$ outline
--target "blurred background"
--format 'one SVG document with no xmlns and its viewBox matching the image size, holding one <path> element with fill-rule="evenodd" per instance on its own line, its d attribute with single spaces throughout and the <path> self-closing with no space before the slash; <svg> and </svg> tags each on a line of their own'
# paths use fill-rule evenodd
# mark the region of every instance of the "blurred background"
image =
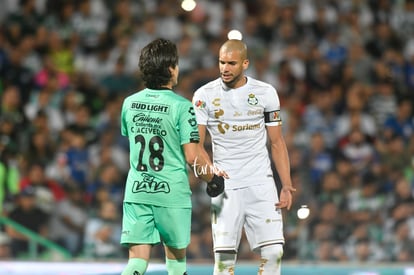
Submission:
<svg viewBox="0 0 414 275">
<path fill-rule="evenodd" d="M 414 263 L 414 0 L 221 0 L 182 1 L 176 0 L 1 0 L 0 19 L 0 212 L 0 260 L 125 260 L 128 254 L 119 244 L 124 181 L 129 167 L 127 140 L 120 135 L 119 120 L 122 100 L 143 87 L 137 68 L 140 49 L 155 38 L 164 37 L 178 43 L 180 76 L 176 92 L 191 100 L 193 92 L 208 81 L 218 77 L 218 51 L 231 29 L 240 30 L 249 49 L 250 66 L 246 74 L 274 85 L 281 100 L 283 129 L 291 160 L 292 176 L 295 188 L 293 209 L 284 212 L 286 240 L 284 262 L 370 264 L 374 266 L 378 263 L 403 264 Z M 195 263 L 211 263 L 213 259 L 208 197 L 205 193 L 205 185 L 192 176 L 193 204 L 194 208 L 192 242 L 188 249 L 188 261 Z M 239 255 L 239 261 L 257 260 L 243 237 Z M 310 216 L 299 220 L 296 212 L 302 205 L 309 206 Z M 153 250 L 153 261 L 164 261 L 162 246 Z"/>
</svg>

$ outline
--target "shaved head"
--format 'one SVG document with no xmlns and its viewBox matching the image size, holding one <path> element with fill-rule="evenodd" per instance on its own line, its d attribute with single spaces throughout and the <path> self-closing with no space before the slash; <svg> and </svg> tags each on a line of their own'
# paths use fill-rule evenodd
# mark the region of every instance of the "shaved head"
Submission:
<svg viewBox="0 0 414 275">
<path fill-rule="evenodd" d="M 234 40 L 229 40 L 224 43 L 221 47 L 220 49 L 220 53 L 224 53 L 225 52 L 227 53 L 236 51 L 240 53 L 240 58 L 244 60 L 245 59 L 247 59 L 247 47 L 245 43 L 239 40 L 232 39 Z"/>
</svg>

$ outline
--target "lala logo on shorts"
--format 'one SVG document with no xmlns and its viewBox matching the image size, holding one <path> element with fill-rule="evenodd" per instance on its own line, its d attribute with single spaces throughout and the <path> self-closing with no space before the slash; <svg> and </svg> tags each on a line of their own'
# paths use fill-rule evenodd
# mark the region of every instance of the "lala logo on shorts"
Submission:
<svg viewBox="0 0 414 275">
<path fill-rule="evenodd" d="M 249 105 L 256 105 L 258 104 L 258 100 L 253 93 L 250 93 L 248 96 L 248 97 L 247 101 Z"/>
</svg>

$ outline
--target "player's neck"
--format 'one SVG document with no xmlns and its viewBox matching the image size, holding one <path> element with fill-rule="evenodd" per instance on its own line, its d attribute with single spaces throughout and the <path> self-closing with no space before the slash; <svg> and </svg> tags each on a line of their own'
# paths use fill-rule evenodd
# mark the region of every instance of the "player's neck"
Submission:
<svg viewBox="0 0 414 275">
<path fill-rule="evenodd" d="M 241 76 L 243 77 L 239 77 L 241 78 L 237 80 L 239 81 L 234 82 L 234 84 L 232 85 L 228 85 L 226 84 L 227 87 L 231 89 L 235 89 L 239 88 L 243 86 L 247 83 L 248 80 L 246 76 Z"/>
<path fill-rule="evenodd" d="M 173 90 L 172 87 L 173 86 L 163 86 L 159 88 L 162 88 L 160 89 L 167 90 Z"/>
<path fill-rule="evenodd" d="M 170 81 L 168 84 L 161 86 L 162 89 L 173 90 L 173 85 Z"/>
<path fill-rule="evenodd" d="M 247 81 L 247 77 L 246 76 L 242 76 L 239 80 L 239 81 L 236 82 L 233 88 L 235 88 L 233 89 L 239 88 L 245 85 L 246 85 Z"/>
</svg>

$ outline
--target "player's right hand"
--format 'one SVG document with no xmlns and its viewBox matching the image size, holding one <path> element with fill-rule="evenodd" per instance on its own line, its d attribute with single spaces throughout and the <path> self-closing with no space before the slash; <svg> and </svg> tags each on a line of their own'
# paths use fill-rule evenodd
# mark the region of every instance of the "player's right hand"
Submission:
<svg viewBox="0 0 414 275">
<path fill-rule="evenodd" d="M 290 210 L 292 203 L 292 192 L 296 192 L 296 188 L 295 188 L 290 185 L 288 186 L 283 186 L 281 191 L 280 194 L 279 202 L 275 205 L 277 209 L 286 208 L 288 209 L 286 210 Z"/>
<path fill-rule="evenodd" d="M 224 188 L 225 186 L 224 182 L 224 178 L 225 177 L 221 176 L 214 175 L 211 181 L 207 183 L 206 191 L 209 196 L 212 197 L 216 197 L 219 195 L 224 192 Z"/>
</svg>

